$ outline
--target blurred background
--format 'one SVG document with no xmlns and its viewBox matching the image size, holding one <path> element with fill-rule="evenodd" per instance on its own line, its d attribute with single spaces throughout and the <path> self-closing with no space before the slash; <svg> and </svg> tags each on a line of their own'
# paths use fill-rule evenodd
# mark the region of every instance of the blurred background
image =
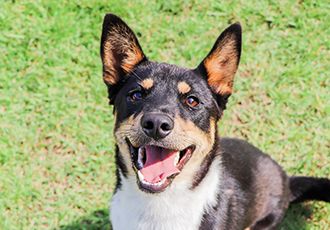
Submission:
<svg viewBox="0 0 330 230">
<path fill-rule="evenodd" d="M 139 0 L 135 1 L 39 0 L 2 0 L 0 4 L 0 229 L 110 229 L 108 208 L 115 183 L 114 149 L 112 108 L 108 104 L 106 88 L 103 82 L 99 47 L 103 16 L 109 11 L 121 17 L 135 32 L 146 55 L 151 60 L 195 68 L 209 52 L 220 33 L 231 23 L 240 22 L 243 28 L 243 45 L 241 63 L 235 79 L 234 91 L 222 121 L 219 122 L 220 135 L 244 138 L 272 156 L 290 174 L 330 177 L 330 3 L 325 0 L 314 1 L 310 0 L 260 1 L 247 0 L 235 1 L 218 1 L 198 0 L 194 1 L 164 0 L 155 1 Z M 330 205 L 323 202 L 308 202 L 303 204 L 291 206 L 280 229 L 330 229 Z"/>
</svg>

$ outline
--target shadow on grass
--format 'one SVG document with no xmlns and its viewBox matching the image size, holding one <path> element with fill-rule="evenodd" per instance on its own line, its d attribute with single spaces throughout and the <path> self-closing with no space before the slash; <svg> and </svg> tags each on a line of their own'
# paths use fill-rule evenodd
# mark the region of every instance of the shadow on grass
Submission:
<svg viewBox="0 0 330 230">
<path fill-rule="evenodd" d="M 112 230 L 111 225 L 109 221 L 109 212 L 106 208 L 102 210 L 99 210 L 94 212 L 90 215 L 86 217 L 79 219 L 75 222 L 69 225 L 63 226 L 59 226 L 61 227 L 53 230 Z M 313 205 L 303 204 L 295 204 L 290 207 L 286 214 L 285 218 L 281 224 L 279 229 L 284 230 L 308 230 L 308 227 L 305 226 L 309 218 L 311 218 L 313 211 Z"/>
<path fill-rule="evenodd" d="M 90 215 L 79 219 L 75 222 L 69 225 L 64 226 L 60 226 L 60 227 L 53 230 L 112 230 L 111 225 L 109 221 L 109 211 L 106 209 L 102 209 L 104 210 L 99 210 L 94 212 Z"/>
<path fill-rule="evenodd" d="M 287 211 L 284 219 L 279 228 L 281 230 L 298 230 L 296 229 L 303 230 L 309 230 L 309 227 L 307 227 L 307 223 L 310 218 L 312 217 L 313 213 L 313 206 L 308 204 L 300 203 L 299 204 L 295 204 L 291 205 Z"/>
</svg>

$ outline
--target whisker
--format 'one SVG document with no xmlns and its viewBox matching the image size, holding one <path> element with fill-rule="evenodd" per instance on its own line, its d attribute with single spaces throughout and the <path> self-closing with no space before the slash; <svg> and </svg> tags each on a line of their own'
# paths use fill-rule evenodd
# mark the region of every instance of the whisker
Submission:
<svg viewBox="0 0 330 230">
<path fill-rule="evenodd" d="M 137 76 L 135 77 L 138 78 L 142 83 L 142 79 L 133 71 L 130 72 L 134 74 L 133 75 Z"/>
</svg>

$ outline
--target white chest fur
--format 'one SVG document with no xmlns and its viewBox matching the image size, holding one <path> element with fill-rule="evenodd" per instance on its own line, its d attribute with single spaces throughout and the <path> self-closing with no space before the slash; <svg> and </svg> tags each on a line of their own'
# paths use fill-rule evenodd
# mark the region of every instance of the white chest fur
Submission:
<svg viewBox="0 0 330 230">
<path fill-rule="evenodd" d="M 198 230 L 204 211 L 216 204 L 219 185 L 220 181 L 219 174 L 219 164 L 213 163 L 207 175 L 197 188 L 190 190 L 191 182 L 177 182 L 174 180 L 171 186 L 161 194 L 148 194 L 141 191 L 138 188 L 135 177 L 129 178 L 123 178 L 121 188 L 117 190 L 112 199 L 110 211 L 110 217 L 114 230 Z"/>
</svg>

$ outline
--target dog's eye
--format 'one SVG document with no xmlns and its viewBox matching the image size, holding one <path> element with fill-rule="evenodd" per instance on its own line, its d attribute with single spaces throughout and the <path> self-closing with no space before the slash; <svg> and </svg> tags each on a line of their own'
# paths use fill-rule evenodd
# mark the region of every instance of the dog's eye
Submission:
<svg viewBox="0 0 330 230">
<path fill-rule="evenodd" d="M 191 107 L 194 107 L 198 105 L 199 103 L 198 99 L 196 97 L 192 96 L 191 96 L 187 98 L 185 102 L 185 103 Z"/>
<path fill-rule="evenodd" d="M 139 91 L 135 91 L 137 92 L 133 92 L 131 95 L 132 99 L 136 101 L 139 100 L 143 99 L 142 98 L 142 93 Z"/>
</svg>

